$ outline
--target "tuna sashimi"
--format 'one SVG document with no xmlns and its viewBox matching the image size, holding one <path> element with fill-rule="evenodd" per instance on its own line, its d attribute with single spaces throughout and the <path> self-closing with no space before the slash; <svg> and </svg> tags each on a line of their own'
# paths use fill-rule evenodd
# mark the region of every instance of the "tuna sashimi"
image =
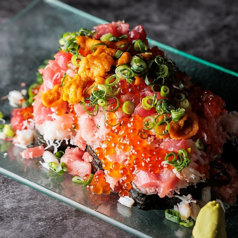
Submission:
<svg viewBox="0 0 238 238">
<path fill-rule="evenodd" d="M 91 165 L 90 163 L 83 160 L 84 151 L 83 151 L 78 148 L 67 148 L 64 155 L 61 159 L 60 161 L 61 163 L 63 162 L 67 165 L 68 171 L 71 174 L 75 176 L 79 176 L 83 178 L 85 176 L 90 174 L 91 172 Z"/>
</svg>

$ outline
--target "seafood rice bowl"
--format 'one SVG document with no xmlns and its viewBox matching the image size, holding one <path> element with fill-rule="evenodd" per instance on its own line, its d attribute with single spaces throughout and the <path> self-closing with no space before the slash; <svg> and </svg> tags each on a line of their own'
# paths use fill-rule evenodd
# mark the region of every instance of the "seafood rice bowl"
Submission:
<svg viewBox="0 0 238 238">
<path fill-rule="evenodd" d="M 26 159 L 43 156 L 42 165 L 61 174 L 66 172 L 72 175 L 73 182 L 81 183 L 94 194 L 108 194 L 112 192 L 118 193 L 122 202 L 136 205 L 145 209 L 170 207 L 182 199 L 183 203 L 177 206 L 177 210 L 189 209 L 186 219 L 191 215 L 191 208 L 198 204 L 185 206 L 201 198 L 208 190 L 227 203 L 232 204 L 236 202 L 238 187 L 236 170 L 230 165 L 221 160 L 223 146 L 227 141 L 236 137 L 238 132 L 238 112 L 226 112 L 224 100 L 209 90 L 192 83 L 191 79 L 186 73 L 179 70 L 174 61 L 166 57 L 165 53 L 158 48 L 149 46 L 145 30 L 140 24 L 131 30 L 128 23 L 120 21 L 96 26 L 91 30 L 82 28 L 77 32 L 66 32 L 59 41 L 60 49 L 44 68 L 38 69 L 43 79 L 29 88 L 28 98 L 19 96 L 16 100 L 20 107 L 12 111 L 11 125 L 14 132 L 13 143 L 26 148 L 21 155 Z"/>
</svg>

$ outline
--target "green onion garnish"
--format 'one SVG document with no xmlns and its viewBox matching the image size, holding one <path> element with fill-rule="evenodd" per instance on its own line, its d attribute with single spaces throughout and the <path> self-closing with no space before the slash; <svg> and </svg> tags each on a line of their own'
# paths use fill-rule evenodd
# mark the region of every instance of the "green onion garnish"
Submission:
<svg viewBox="0 0 238 238">
<path fill-rule="evenodd" d="M 75 67 L 79 67 L 80 66 L 78 62 L 77 61 L 77 60 L 81 60 L 83 58 L 78 55 L 77 57 L 77 55 L 73 55 L 71 59 L 71 61 Z"/>
<path fill-rule="evenodd" d="M 166 209 L 165 212 L 165 218 L 171 221 L 176 223 L 180 223 L 181 219 L 181 217 L 180 213 L 172 209 Z"/>
<path fill-rule="evenodd" d="M 85 187 L 90 184 L 92 180 L 94 175 L 92 173 L 90 174 L 88 179 L 84 181 L 83 186 L 84 187 Z"/>
<path fill-rule="evenodd" d="M 78 176 L 74 176 L 72 179 L 72 180 L 74 183 L 83 184 L 84 182 L 83 178 Z"/>
<path fill-rule="evenodd" d="M 165 157 L 164 159 L 167 163 L 171 165 L 179 172 L 181 172 L 184 168 L 188 166 L 191 161 L 190 159 L 190 155 L 188 154 L 186 150 L 182 149 L 181 149 L 177 152 L 179 153 L 172 152 L 168 153 Z M 169 157 L 170 159 L 172 155 L 173 156 L 172 159 L 169 160 Z"/>
<path fill-rule="evenodd" d="M 4 118 L 3 117 L 3 114 L 0 110 L 0 119 Z"/>
<path fill-rule="evenodd" d="M 138 52 L 142 52 L 142 53 L 147 51 L 148 50 L 148 46 L 141 40 L 137 40 L 133 42 L 134 44 L 134 49 Z"/>
<path fill-rule="evenodd" d="M 164 60 L 166 60 L 160 55 L 156 56 L 156 57 L 154 61 L 156 64 L 160 66 L 160 65 L 164 64 Z"/>
<path fill-rule="evenodd" d="M 62 151 L 57 151 L 55 154 L 55 156 L 58 158 L 56 159 L 60 159 L 65 153 Z"/>
<path fill-rule="evenodd" d="M 92 37 L 95 33 L 96 32 L 93 32 L 85 28 L 81 28 L 79 31 L 79 35 L 82 36 L 88 36 Z"/>
<path fill-rule="evenodd" d="M 110 112 L 116 111 L 119 107 L 119 99 L 117 97 L 113 96 L 109 96 L 106 98 L 112 98 L 116 100 L 116 102 L 113 102 L 105 105 L 104 108 L 105 111 Z M 112 109 L 108 109 L 108 108 L 114 104 L 116 103 L 116 107 L 115 105 Z M 106 108 L 107 107 L 107 110 Z"/>
<path fill-rule="evenodd" d="M 66 73 L 64 73 L 62 80 L 61 78 L 61 82 L 60 86 L 63 86 L 65 78 L 66 78 Z"/>
<path fill-rule="evenodd" d="M 92 44 L 91 50 L 94 52 L 97 50 L 95 49 L 94 48 L 100 45 L 108 46 L 106 45 L 108 44 L 102 43 L 98 43 L 93 45 Z"/>
<path fill-rule="evenodd" d="M 67 172 L 68 169 L 67 166 L 63 161 L 62 163 L 58 164 L 56 168 L 56 172 L 61 175 L 65 172 Z"/>
<path fill-rule="evenodd" d="M 115 74 L 112 75 L 106 79 L 105 84 L 108 86 L 112 86 L 116 85 L 119 81 L 119 78 L 115 76 L 117 75 Z"/>
<path fill-rule="evenodd" d="M 155 105 L 157 101 L 157 97 L 155 100 L 154 96 L 150 95 L 142 99 L 142 106 L 145 110 L 149 110 L 153 108 Z"/>
<path fill-rule="evenodd" d="M 117 67 L 115 73 L 116 71 L 116 76 L 120 79 L 126 79 L 128 83 L 132 83 L 133 82 L 132 79 L 135 75 L 133 71 L 132 71 L 130 67 L 124 64 L 125 65 L 121 65 Z"/>
<path fill-rule="evenodd" d="M 160 99 L 157 104 L 156 106 L 156 110 L 158 114 L 159 112 L 159 115 L 166 113 L 170 113 L 172 111 L 170 110 L 175 110 L 175 107 L 169 100 L 165 99 Z"/>
<path fill-rule="evenodd" d="M 34 88 L 38 87 L 40 85 L 36 83 L 35 83 L 33 84 L 29 87 L 28 92 L 29 97 L 32 97 L 37 96 L 35 95 L 38 93 L 34 92 Z"/>
<path fill-rule="evenodd" d="M 5 124 L 3 128 L 3 133 L 8 137 L 12 138 L 14 136 L 14 132 L 11 126 L 7 124 Z"/>
<path fill-rule="evenodd" d="M 89 107 L 93 108 L 93 110 L 91 111 L 87 110 L 86 105 L 85 99 L 83 102 L 83 107 L 86 112 L 91 116 L 96 116 L 98 113 L 98 109 L 99 111 L 98 105 L 93 104 L 89 102 L 87 105 Z"/>
<path fill-rule="evenodd" d="M 173 120 L 175 122 L 179 121 L 185 114 L 185 109 L 183 108 L 177 108 L 179 109 L 171 110 L 172 121 Z"/>
<path fill-rule="evenodd" d="M 156 123 L 156 126 L 155 124 L 154 130 L 157 135 L 162 135 L 160 136 L 167 134 L 169 130 L 169 121 L 168 121 L 166 116 L 165 115 L 164 120 L 162 120 Z M 160 125 L 164 124 L 165 122 L 167 125 L 166 130 L 163 131 L 163 133 L 159 133 L 158 129 Z"/>
<path fill-rule="evenodd" d="M 99 99 L 98 101 L 98 105 L 102 106 L 103 108 L 106 104 L 108 102 L 104 99 Z"/>
<path fill-rule="evenodd" d="M 148 116 L 144 118 L 143 123 L 143 129 L 145 130 L 149 130 L 153 129 L 156 123 L 155 118 L 151 116 Z"/>
<path fill-rule="evenodd" d="M 185 100 L 186 99 L 185 94 L 181 93 L 182 92 L 177 92 L 174 97 L 174 100 L 180 102 Z"/>
<path fill-rule="evenodd" d="M 100 39 L 100 40 L 104 42 L 105 41 L 109 41 L 110 38 L 114 36 L 113 35 L 112 33 L 108 33 L 103 35 L 102 35 Z"/>
<path fill-rule="evenodd" d="M 161 89 L 160 93 L 162 97 L 168 97 L 170 90 L 167 86 L 163 85 L 161 88 Z"/>
<path fill-rule="evenodd" d="M 187 108 L 189 109 L 191 106 L 188 100 L 189 99 L 185 99 L 185 100 L 179 102 L 179 106 L 182 108 L 188 109 Z"/>
<path fill-rule="evenodd" d="M 113 36 L 109 38 L 109 41 L 112 41 L 110 42 L 115 41 L 120 41 L 120 40 L 128 37 L 128 35 L 123 35 L 119 37 L 113 37 Z"/>
<path fill-rule="evenodd" d="M 51 169 L 56 172 L 56 169 L 58 165 L 58 163 L 54 162 L 49 162 L 49 164 L 48 164 Z"/>
<path fill-rule="evenodd" d="M 179 224 L 184 226 L 187 227 L 193 227 L 194 225 L 194 221 L 190 218 L 187 220 L 182 220 Z"/>
<path fill-rule="evenodd" d="M 133 113 L 135 109 L 135 104 L 133 102 L 129 101 L 125 101 L 122 106 L 122 111 L 127 114 L 129 115 Z"/>
<path fill-rule="evenodd" d="M 120 58 L 123 53 L 123 51 L 119 50 L 118 49 L 115 55 L 115 58 L 118 59 Z"/>
<path fill-rule="evenodd" d="M 94 175 L 92 174 L 90 174 L 88 179 L 86 180 L 82 180 L 84 179 L 78 176 L 74 176 L 72 179 L 72 181 L 79 184 L 83 184 L 83 187 L 85 187 L 90 184 L 92 180 Z"/>
<path fill-rule="evenodd" d="M 130 63 L 131 65 L 131 69 L 136 73 L 141 73 L 146 70 L 147 66 L 145 62 L 139 57 L 137 56 L 133 56 Z"/>
<path fill-rule="evenodd" d="M 201 140 L 200 138 L 196 140 L 195 145 L 198 150 L 204 150 L 205 147 L 203 141 L 202 143 L 202 138 Z"/>
<path fill-rule="evenodd" d="M 165 65 L 163 64 L 159 66 L 156 68 L 155 74 L 156 74 L 158 78 L 165 78 L 168 74 L 168 67 Z"/>
</svg>

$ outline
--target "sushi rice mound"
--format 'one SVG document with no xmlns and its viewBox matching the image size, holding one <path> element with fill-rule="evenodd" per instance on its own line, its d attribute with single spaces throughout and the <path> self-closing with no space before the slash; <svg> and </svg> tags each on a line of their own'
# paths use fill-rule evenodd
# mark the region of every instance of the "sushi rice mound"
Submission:
<svg viewBox="0 0 238 238">
<path fill-rule="evenodd" d="M 94 194 L 108 194 L 112 192 L 118 193 L 123 204 L 132 204 L 136 201 L 135 192 L 141 196 L 158 196 L 157 204 L 165 198 L 177 198 L 183 201 L 175 207 L 183 215 L 183 219 L 187 219 L 195 211 L 200 209 L 193 197 L 188 193 L 182 196 L 179 192 L 187 188 L 202 185 L 202 194 L 210 193 L 210 182 L 220 174 L 219 180 L 222 186 L 215 186 L 212 190 L 216 192 L 223 201 L 230 204 L 235 203 L 238 187 L 236 170 L 232 166 L 222 162 L 220 156 L 223 150 L 223 146 L 227 141 L 236 137 L 238 132 L 238 112 L 228 113 L 225 108 L 225 103 L 221 98 L 210 91 L 192 83 L 190 77 L 179 70 L 174 61 L 166 57 L 163 51 L 156 47 L 149 47 L 144 28 L 140 24 L 130 31 L 128 23 L 120 21 L 95 26 L 92 31 L 82 28 L 77 32 L 66 32 L 60 40 L 60 51 L 56 53 L 53 60 L 49 60 L 46 66 L 38 71 L 43 77 L 43 82 L 34 84 L 29 88 L 29 99 L 20 98 L 21 108 L 14 109 L 12 113 L 11 125 L 15 134 L 13 142 L 26 148 L 21 155 L 26 159 L 43 156 L 44 161 L 43 165 L 61 174 L 67 172 L 73 176 L 73 182 L 81 183 Z M 35 133 L 38 138 L 38 146 L 31 147 Z"/>
</svg>

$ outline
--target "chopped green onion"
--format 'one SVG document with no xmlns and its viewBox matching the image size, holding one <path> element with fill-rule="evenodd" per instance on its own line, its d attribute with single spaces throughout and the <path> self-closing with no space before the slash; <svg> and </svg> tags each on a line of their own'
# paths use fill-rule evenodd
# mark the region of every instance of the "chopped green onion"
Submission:
<svg viewBox="0 0 238 238">
<path fill-rule="evenodd" d="M 103 43 L 98 43 L 93 45 L 92 44 L 91 50 L 94 52 L 97 50 L 95 49 L 94 48 L 100 45 L 103 45 L 108 47 L 107 44 Z"/>
<path fill-rule="evenodd" d="M 182 108 L 189 109 L 191 106 L 188 100 L 189 99 L 185 99 L 185 100 L 179 102 L 179 106 Z"/>
<path fill-rule="evenodd" d="M 149 95 L 142 99 L 142 106 L 145 110 L 149 110 L 153 108 L 157 101 L 157 97 L 155 100 L 154 97 L 155 96 Z M 156 102 L 153 101 L 156 100 Z"/>
<path fill-rule="evenodd" d="M 112 86 L 116 85 L 119 81 L 119 78 L 115 76 L 117 75 L 115 74 L 112 75 L 106 79 L 105 84 L 108 86 Z"/>
<path fill-rule="evenodd" d="M 76 61 L 82 58 L 78 57 L 80 56 L 74 55 L 73 55 L 71 59 L 71 63 L 72 62 L 74 66 L 79 67 L 80 66 L 78 62 Z"/>
<path fill-rule="evenodd" d="M 61 175 L 65 172 L 67 172 L 68 169 L 67 166 L 63 161 L 62 163 L 58 164 L 56 168 L 56 172 Z"/>
<path fill-rule="evenodd" d="M 198 150 L 204 150 L 205 147 L 204 144 L 200 138 L 196 140 L 195 145 Z"/>
<path fill-rule="evenodd" d="M 170 90 L 167 86 L 163 85 L 161 88 L 161 89 L 160 93 L 162 97 L 168 97 L 168 96 L 170 92 Z"/>
<path fill-rule="evenodd" d="M 125 101 L 122 106 L 122 111 L 127 114 L 129 115 L 133 113 L 135 109 L 135 104 L 133 102 L 129 101 Z"/>
<path fill-rule="evenodd" d="M 163 64 L 157 67 L 155 73 L 158 77 L 159 78 L 165 78 L 168 74 L 168 67 L 165 65 Z"/>
<path fill-rule="evenodd" d="M 85 28 L 81 28 L 79 31 L 79 35 L 82 36 L 88 36 L 92 37 L 94 34 L 95 33 Z"/>
<path fill-rule="evenodd" d="M 103 108 L 105 106 L 107 101 L 103 99 L 99 99 L 98 101 L 98 105 L 102 106 Z"/>
<path fill-rule="evenodd" d="M 165 99 L 160 99 L 157 104 L 156 106 L 156 110 L 158 114 L 159 112 L 159 115 L 166 113 L 170 113 L 172 109 L 173 111 L 175 108 L 175 107 L 169 100 Z"/>
<path fill-rule="evenodd" d="M 76 183 L 83 184 L 84 182 L 83 178 L 78 176 L 74 176 L 72 179 L 73 182 Z"/>
<path fill-rule="evenodd" d="M 115 88 L 110 90 L 109 95 L 110 96 L 115 96 L 119 94 L 120 92 L 120 87 L 117 88 L 116 86 Z"/>
<path fill-rule="evenodd" d="M 147 51 L 148 50 L 148 46 L 141 40 L 137 40 L 133 42 L 134 44 L 134 49 L 138 52 L 142 52 L 142 53 Z"/>
<path fill-rule="evenodd" d="M 33 84 L 29 87 L 28 92 L 29 97 L 33 97 L 37 94 L 35 93 L 34 92 L 34 88 L 38 87 L 40 85 L 36 83 Z"/>
<path fill-rule="evenodd" d="M 156 64 L 160 66 L 160 65 L 164 64 L 164 58 L 160 55 L 156 56 L 156 57 L 154 61 Z"/>
<path fill-rule="evenodd" d="M 185 114 L 185 109 L 183 108 L 177 108 L 179 109 L 171 110 L 172 121 L 173 120 L 175 122 L 179 121 Z"/>
<path fill-rule="evenodd" d="M 126 44 L 122 44 L 118 46 L 117 45 L 117 49 L 121 49 L 125 47 L 126 46 L 127 46 L 129 47 L 125 50 L 123 51 L 129 51 L 131 47 L 131 44 L 127 43 Z"/>
<path fill-rule="evenodd" d="M 113 35 L 112 33 L 108 33 L 103 35 L 102 35 L 100 39 L 102 41 L 109 41 L 110 38 L 114 36 Z"/>
<path fill-rule="evenodd" d="M 154 80 L 152 80 L 152 79 L 148 77 L 148 73 L 145 77 L 145 84 L 147 85 L 151 85 L 152 84 Z"/>
<path fill-rule="evenodd" d="M 90 102 L 88 106 L 90 107 L 93 107 L 94 105 L 94 109 L 91 111 L 90 111 L 86 109 L 86 104 L 85 106 L 86 103 L 84 99 L 83 103 L 83 107 L 86 112 L 91 116 L 96 116 L 97 115 L 99 110 L 98 105 L 90 104 Z"/>
<path fill-rule="evenodd" d="M 181 221 L 181 217 L 180 213 L 172 209 L 166 209 L 165 212 L 165 218 L 171 221 L 176 223 L 180 223 Z"/>
<path fill-rule="evenodd" d="M 169 121 L 168 121 L 166 116 L 165 115 L 164 120 L 162 120 L 156 123 L 155 128 L 154 126 L 154 130 L 157 135 L 162 135 L 160 136 L 167 134 L 169 129 Z M 159 133 L 158 130 L 159 126 L 163 124 L 166 123 L 167 125 L 165 132 L 164 130 L 163 133 Z"/>
<path fill-rule="evenodd" d="M 14 136 L 14 132 L 11 126 L 7 124 L 5 124 L 3 128 L 3 133 L 7 136 L 11 138 Z"/>
<path fill-rule="evenodd" d="M 58 158 L 56 159 L 60 159 L 65 153 L 63 151 L 59 151 L 55 153 L 55 156 Z"/>
<path fill-rule="evenodd" d="M 61 78 L 61 82 L 60 86 L 63 86 L 65 78 L 66 78 L 66 73 L 64 73 L 62 80 Z"/>
<path fill-rule="evenodd" d="M 143 123 L 143 129 L 145 130 L 149 130 L 153 129 L 156 123 L 155 118 L 151 116 L 148 116 L 144 118 Z"/>
<path fill-rule="evenodd" d="M 139 57 L 137 56 L 133 56 L 130 63 L 131 65 L 131 69 L 136 73 L 141 73 L 146 70 L 147 66 L 145 62 Z"/>
<path fill-rule="evenodd" d="M 151 90 L 154 92 L 160 92 L 161 90 L 161 86 L 158 84 L 154 84 L 150 85 Z"/>
<path fill-rule="evenodd" d="M 110 42 L 115 41 L 120 41 L 120 40 L 128 37 L 128 35 L 123 35 L 119 37 L 113 37 L 113 36 L 109 38 L 109 41 L 112 41 Z"/>
<path fill-rule="evenodd" d="M 92 173 L 90 174 L 88 179 L 84 181 L 83 186 L 84 187 L 85 187 L 90 184 L 92 180 L 94 175 Z"/>
<path fill-rule="evenodd" d="M 186 227 L 193 227 L 194 226 L 194 222 L 191 218 L 187 220 L 183 220 L 178 224 L 182 225 Z"/>
<path fill-rule="evenodd" d="M 187 220 L 182 220 L 181 215 L 180 213 L 172 209 L 166 209 L 165 212 L 165 217 L 166 219 L 175 223 L 179 223 L 179 224 L 184 226 L 187 227 L 192 227 L 194 225 L 194 221 L 190 218 Z"/>
<path fill-rule="evenodd" d="M 171 165 L 179 172 L 181 172 L 184 168 L 188 166 L 191 161 L 189 158 L 190 158 L 190 156 L 185 149 L 181 149 L 177 152 L 179 153 L 172 152 L 168 153 L 165 157 L 164 159 L 167 163 Z M 173 157 L 173 159 L 172 160 L 168 160 L 172 155 Z"/>
<path fill-rule="evenodd" d="M 119 101 L 117 97 L 113 96 L 109 96 L 106 98 L 112 98 L 116 100 L 117 101 L 109 104 L 108 104 L 104 106 L 105 111 L 110 112 L 116 111 L 119 107 Z M 105 109 L 106 106 L 107 108 L 112 105 L 115 104 L 116 103 L 116 106 L 112 109 Z"/>
<path fill-rule="evenodd" d="M 123 53 L 123 51 L 119 50 L 118 49 L 115 55 L 115 58 L 118 59 L 120 58 Z"/>
<path fill-rule="evenodd" d="M 53 162 L 49 162 L 49 164 L 48 164 L 51 169 L 56 172 L 56 171 L 58 164 L 59 163 Z"/>
<path fill-rule="evenodd" d="M 0 110 L 0 119 L 4 118 L 3 117 L 3 114 Z"/>
<path fill-rule="evenodd" d="M 181 93 L 182 92 L 177 92 L 175 95 L 174 100 L 180 102 L 185 100 L 186 99 L 185 94 Z"/>
<path fill-rule="evenodd" d="M 133 71 L 132 71 L 130 67 L 124 64 L 125 65 L 121 65 L 117 67 L 115 73 L 116 71 L 116 76 L 120 79 L 126 79 L 128 83 L 128 80 L 130 84 L 130 80 L 132 84 L 132 80 L 131 80 L 135 75 Z"/>
</svg>

